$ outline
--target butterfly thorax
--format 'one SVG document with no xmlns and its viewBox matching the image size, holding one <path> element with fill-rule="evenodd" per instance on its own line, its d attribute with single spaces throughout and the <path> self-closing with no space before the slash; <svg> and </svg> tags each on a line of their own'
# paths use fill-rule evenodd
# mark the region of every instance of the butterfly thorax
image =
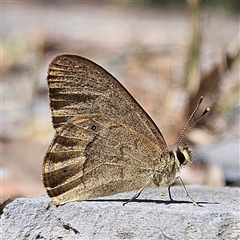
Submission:
<svg viewBox="0 0 240 240">
<path fill-rule="evenodd" d="M 153 181 L 155 185 L 160 186 L 169 186 L 174 183 L 176 175 L 177 172 L 181 170 L 182 165 L 186 165 L 191 162 L 191 160 L 192 156 L 191 151 L 185 143 L 183 147 L 178 147 L 177 150 L 169 151 L 169 159 L 165 168 L 160 171 L 156 171 L 153 175 Z"/>
</svg>

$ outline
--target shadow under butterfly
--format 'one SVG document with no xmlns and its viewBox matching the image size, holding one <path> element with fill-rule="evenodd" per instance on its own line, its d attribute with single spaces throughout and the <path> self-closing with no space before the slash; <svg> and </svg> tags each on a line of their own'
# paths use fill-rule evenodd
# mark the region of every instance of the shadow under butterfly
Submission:
<svg viewBox="0 0 240 240">
<path fill-rule="evenodd" d="M 186 144 L 180 145 L 190 121 L 203 99 L 201 96 L 195 109 L 189 118 L 181 134 L 176 151 L 169 151 L 166 143 L 159 129 L 149 116 L 125 88 L 107 71 L 95 63 L 85 58 L 75 55 L 59 55 L 50 64 L 47 78 L 53 126 L 56 132 L 44 159 L 43 168 L 43 182 L 48 194 L 55 205 L 61 205 L 73 201 L 85 200 L 93 198 L 111 195 L 116 193 L 139 189 L 137 193 L 124 204 L 136 199 L 147 186 L 168 186 L 169 197 L 172 201 L 170 186 L 175 182 L 177 173 L 182 166 L 191 162 L 191 152 Z M 190 196 L 180 177 L 179 178 L 188 196 L 194 204 L 198 204 Z M 211 109 L 207 108 L 194 124 Z"/>
</svg>

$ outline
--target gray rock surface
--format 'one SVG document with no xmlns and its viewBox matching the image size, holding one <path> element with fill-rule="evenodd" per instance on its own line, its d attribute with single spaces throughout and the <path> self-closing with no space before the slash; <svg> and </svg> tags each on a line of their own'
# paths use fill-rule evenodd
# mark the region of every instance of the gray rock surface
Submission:
<svg viewBox="0 0 240 240">
<path fill-rule="evenodd" d="M 181 186 L 175 186 L 171 188 L 172 196 L 176 201 L 172 202 L 169 200 L 166 188 L 156 189 L 146 189 L 136 202 L 132 202 L 124 206 L 121 204 L 127 199 L 133 196 L 134 192 L 123 193 L 94 200 L 70 203 L 57 207 L 51 203 L 50 199 L 47 195 L 43 195 L 33 198 L 20 198 L 7 205 L 1 217 L 1 227 L 0 232 L 3 240 L 34 239 L 97 239 L 179 239 L 240 239 L 240 188 L 218 188 L 202 186 L 187 186 L 189 192 L 196 201 L 202 205 L 202 207 L 194 206 L 186 196 Z"/>
</svg>

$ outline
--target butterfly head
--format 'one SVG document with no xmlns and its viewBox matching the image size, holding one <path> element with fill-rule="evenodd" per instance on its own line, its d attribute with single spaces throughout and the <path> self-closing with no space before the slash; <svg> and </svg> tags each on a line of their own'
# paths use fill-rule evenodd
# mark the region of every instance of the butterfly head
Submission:
<svg viewBox="0 0 240 240">
<path fill-rule="evenodd" d="M 192 155 L 192 153 L 188 146 L 185 143 L 183 147 L 178 147 L 177 151 L 176 152 L 176 157 L 180 164 L 181 165 L 185 165 L 189 163 L 191 163 Z"/>
<path fill-rule="evenodd" d="M 176 151 L 171 151 L 170 154 L 175 161 L 175 163 L 178 167 L 178 170 L 180 170 L 181 166 L 186 165 L 187 165 L 187 164 L 192 162 L 192 153 L 188 146 L 185 143 L 183 147 L 179 146 Z"/>
</svg>

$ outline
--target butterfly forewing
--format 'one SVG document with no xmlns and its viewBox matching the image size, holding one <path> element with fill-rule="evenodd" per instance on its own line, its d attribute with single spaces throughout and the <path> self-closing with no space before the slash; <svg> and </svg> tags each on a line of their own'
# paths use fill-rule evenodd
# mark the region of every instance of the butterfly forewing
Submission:
<svg viewBox="0 0 240 240">
<path fill-rule="evenodd" d="M 54 127 L 57 131 L 71 119 L 80 115 L 98 114 L 113 117 L 120 120 L 145 136 L 157 144 L 164 146 L 166 149 L 166 144 L 162 135 L 153 121 L 122 85 L 109 73 L 97 64 L 87 59 L 74 55 L 62 55 L 55 58 L 50 65 L 47 78 L 48 82 L 51 109 L 52 111 L 52 118 Z"/>
</svg>

